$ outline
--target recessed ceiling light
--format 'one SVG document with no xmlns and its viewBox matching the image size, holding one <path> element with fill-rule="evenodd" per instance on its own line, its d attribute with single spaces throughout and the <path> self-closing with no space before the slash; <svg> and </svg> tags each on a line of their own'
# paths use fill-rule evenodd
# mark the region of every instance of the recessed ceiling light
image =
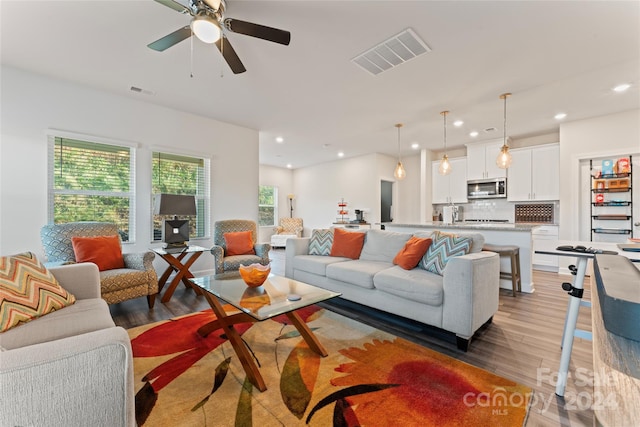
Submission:
<svg viewBox="0 0 640 427">
<path fill-rule="evenodd" d="M 626 83 L 625 84 L 621 84 L 614 87 L 613 90 L 616 92 L 620 93 L 625 91 L 630 88 L 631 85 Z"/>
<path fill-rule="evenodd" d="M 457 127 L 459 127 L 463 125 L 465 123 L 461 120 L 457 120 L 453 122 L 453 125 Z"/>
<path fill-rule="evenodd" d="M 559 113 L 554 116 L 554 118 L 557 120 L 561 120 L 565 118 L 566 118 L 567 114 L 565 113 Z"/>
<path fill-rule="evenodd" d="M 338 157 L 344 157 L 344 152 L 338 152 Z"/>
<path fill-rule="evenodd" d="M 279 137 L 281 136 L 277 137 L 275 138 L 277 139 L 275 139 L 277 143 L 283 143 L 284 141 L 283 137 Z"/>
<path fill-rule="evenodd" d="M 477 137 L 479 134 L 479 132 L 475 131 L 473 131 L 469 133 L 469 136 L 473 137 Z"/>
<path fill-rule="evenodd" d="M 285 166 L 290 169 L 292 168 L 292 163 L 291 165 L 290 163 Z"/>
<path fill-rule="evenodd" d="M 421 146 L 417 143 L 413 143 L 411 146 L 412 149 L 417 149 Z"/>
</svg>

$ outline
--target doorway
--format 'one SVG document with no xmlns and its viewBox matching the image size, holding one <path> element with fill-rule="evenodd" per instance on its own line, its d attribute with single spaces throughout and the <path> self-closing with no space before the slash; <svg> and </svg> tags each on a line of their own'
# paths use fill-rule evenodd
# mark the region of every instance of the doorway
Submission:
<svg viewBox="0 0 640 427">
<path fill-rule="evenodd" d="M 380 195 L 381 193 L 380 204 L 380 215 L 382 223 L 389 222 L 393 221 L 392 207 L 393 193 L 393 182 L 389 181 L 381 180 Z"/>
</svg>

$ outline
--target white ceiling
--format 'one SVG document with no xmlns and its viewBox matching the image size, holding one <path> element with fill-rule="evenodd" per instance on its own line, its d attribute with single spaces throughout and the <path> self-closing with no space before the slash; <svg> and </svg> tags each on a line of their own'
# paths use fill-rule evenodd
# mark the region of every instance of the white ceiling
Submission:
<svg viewBox="0 0 640 427">
<path fill-rule="evenodd" d="M 640 1 L 257 1 L 227 0 L 227 16 L 291 31 L 291 46 L 284 46 L 231 32 L 228 37 L 248 71 L 234 76 L 215 47 L 193 41 L 193 78 L 191 74 L 191 43 L 187 40 L 161 53 L 147 48 L 147 44 L 189 23 L 190 18 L 154 1 L 0 1 L 2 64 L 70 80 L 111 92 L 260 130 L 260 163 L 283 167 L 289 162 L 294 168 L 335 160 L 340 150 L 348 157 L 374 152 L 397 155 L 397 135 L 394 123 L 404 122 L 401 135 L 403 155 L 413 154 L 409 144 L 417 142 L 421 147 L 440 151 L 443 141 L 442 110 L 451 110 L 447 134 L 449 148 L 475 141 L 468 135 L 471 130 L 481 131 L 476 140 L 502 137 L 503 105 L 498 96 L 505 91 L 514 93 L 508 101 L 508 134 L 514 139 L 557 131 L 559 124 L 553 117 L 558 112 L 566 112 L 570 121 L 640 108 Z M 432 51 L 376 76 L 370 75 L 351 62 L 352 58 L 410 27 L 431 47 Z M 610 88 L 625 81 L 634 85 L 624 94 L 614 93 Z M 129 90 L 132 85 L 151 91 L 154 95 L 135 94 Z M 455 119 L 465 120 L 461 128 L 450 126 Z M 482 131 L 491 126 L 498 130 L 490 134 Z M 275 136 L 283 136 L 284 144 L 275 143 Z"/>
</svg>

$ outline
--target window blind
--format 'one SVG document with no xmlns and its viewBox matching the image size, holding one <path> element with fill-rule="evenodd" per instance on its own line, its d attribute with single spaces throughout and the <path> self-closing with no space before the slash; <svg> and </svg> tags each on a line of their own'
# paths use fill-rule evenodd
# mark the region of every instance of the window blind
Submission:
<svg viewBox="0 0 640 427">
<path fill-rule="evenodd" d="M 152 155 L 152 203 L 155 203 L 155 196 L 163 193 L 195 196 L 197 217 L 185 217 L 180 219 L 190 219 L 190 238 L 206 238 L 209 227 L 208 213 L 209 199 L 209 183 L 210 163 L 209 159 L 164 152 L 154 151 Z M 155 242 L 161 240 L 161 229 L 163 217 L 153 214 L 153 238 Z"/>
<path fill-rule="evenodd" d="M 48 170 L 49 174 L 49 203 L 48 216 L 49 222 L 58 223 L 81 221 L 100 221 L 116 223 L 123 241 L 134 241 L 135 231 L 134 223 L 135 213 L 135 151 L 132 147 L 92 142 L 76 139 L 51 136 L 49 140 Z"/>
</svg>

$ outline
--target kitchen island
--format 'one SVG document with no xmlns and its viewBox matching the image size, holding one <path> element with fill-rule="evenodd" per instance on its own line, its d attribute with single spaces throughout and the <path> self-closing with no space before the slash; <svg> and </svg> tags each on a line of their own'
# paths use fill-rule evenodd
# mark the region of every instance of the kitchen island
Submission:
<svg viewBox="0 0 640 427">
<path fill-rule="evenodd" d="M 446 224 L 438 221 L 415 224 L 384 223 L 385 229 L 390 231 L 405 232 L 415 232 L 435 230 L 451 233 L 477 232 L 483 235 L 487 244 L 502 245 L 514 245 L 519 247 L 522 291 L 530 293 L 535 291 L 532 275 L 532 263 L 533 251 L 532 230 L 539 226 L 539 224 L 508 223 L 458 222 Z M 501 271 L 510 271 L 510 262 L 508 258 L 501 256 Z M 501 279 L 500 288 L 512 290 L 511 280 Z"/>
</svg>

